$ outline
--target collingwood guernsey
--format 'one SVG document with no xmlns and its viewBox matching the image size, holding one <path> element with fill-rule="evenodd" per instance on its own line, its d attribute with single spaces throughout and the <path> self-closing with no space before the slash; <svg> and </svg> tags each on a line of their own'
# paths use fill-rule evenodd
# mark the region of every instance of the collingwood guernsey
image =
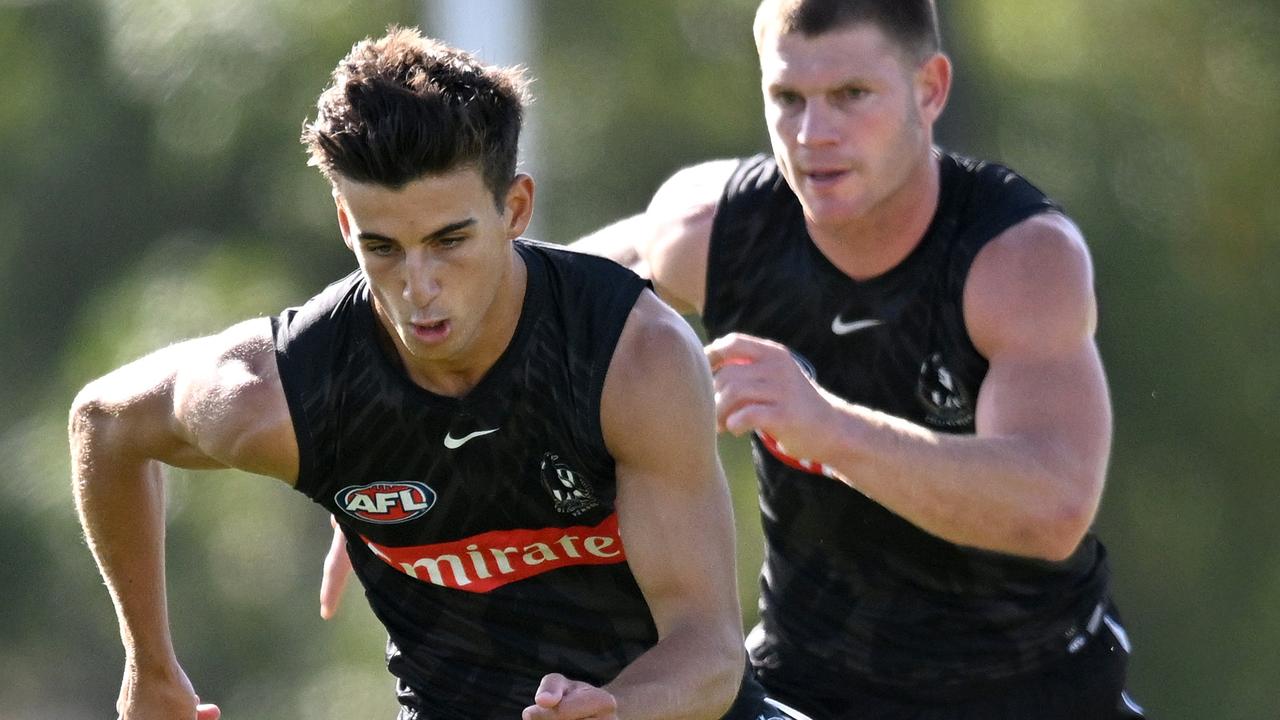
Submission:
<svg viewBox="0 0 1280 720">
<path fill-rule="evenodd" d="M 631 272 L 608 261 L 519 239 L 515 245 L 529 272 L 521 316 L 509 346 L 475 388 L 461 399 L 436 395 L 411 382 L 374 315 L 369 289 L 358 271 L 273 321 L 277 360 L 301 455 L 297 488 L 335 516 L 346 535 L 352 563 L 374 611 L 389 631 L 387 666 L 397 678 L 403 718 L 518 717 L 548 671 L 601 686 L 658 640 L 650 612 L 629 568 L 618 530 L 614 465 L 603 441 L 600 418 L 601 391 L 619 335 L 645 283 Z"/>
<path fill-rule="evenodd" d="M 841 698 L 855 682 L 865 691 L 919 699 L 946 699 L 953 688 L 971 689 L 1031 672 L 1067 655 L 1093 629 L 1107 592 L 1108 570 L 1103 547 L 1091 532 L 1067 561 L 1051 563 L 960 546 L 931 535 L 844 484 L 824 476 L 816 463 L 781 456 L 765 437 L 753 439 L 768 553 L 761 583 L 761 623 L 748 642 L 760 680 L 774 692 Z M 781 342 L 809 362 L 817 383 L 842 398 L 947 433 L 974 433 L 974 405 L 988 365 L 967 336 L 961 298 L 971 262 L 986 243 L 1023 219 L 1058 208 L 1029 183 L 1006 168 L 940 152 L 940 203 L 925 237 L 905 260 L 881 276 L 857 282 L 836 268 L 809 239 L 801 206 L 769 156 L 743 160 L 727 185 L 712 227 L 704 320 L 711 337 L 740 332 Z"/>
</svg>

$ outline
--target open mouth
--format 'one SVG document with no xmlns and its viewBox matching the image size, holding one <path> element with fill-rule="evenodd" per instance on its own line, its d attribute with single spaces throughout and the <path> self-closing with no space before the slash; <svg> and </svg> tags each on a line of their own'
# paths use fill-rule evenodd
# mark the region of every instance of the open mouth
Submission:
<svg viewBox="0 0 1280 720">
<path fill-rule="evenodd" d="M 437 321 L 427 322 L 412 322 L 413 335 L 422 342 L 438 342 L 444 339 L 448 335 L 450 327 L 450 321 L 446 319 Z"/>
</svg>

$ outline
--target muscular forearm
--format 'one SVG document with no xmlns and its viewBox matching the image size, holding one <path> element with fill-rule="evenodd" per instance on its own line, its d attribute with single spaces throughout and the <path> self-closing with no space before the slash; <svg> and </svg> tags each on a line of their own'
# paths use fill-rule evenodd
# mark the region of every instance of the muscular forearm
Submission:
<svg viewBox="0 0 1280 720">
<path fill-rule="evenodd" d="M 706 351 L 715 375 L 717 422 L 722 429 L 739 435 L 754 430 L 773 438 L 785 455 L 822 462 L 839 479 L 920 528 L 953 543 L 1052 561 L 1070 556 L 1091 523 L 1101 492 L 1110 435 L 1110 417 L 1096 383 L 1074 383 L 1070 407 L 1067 393 L 1051 394 L 1039 405 L 1021 401 L 1032 373 L 1021 371 L 1022 385 L 1010 381 L 1008 367 L 990 369 L 976 407 L 976 435 L 942 434 L 912 422 L 845 401 L 812 382 L 784 345 L 751 336 L 732 334 L 711 342 Z M 1042 365 L 1035 378 L 1049 385 L 1054 368 Z M 1057 385 L 1067 386 L 1060 372 Z M 1052 415 L 1044 408 L 1059 408 Z"/>
<path fill-rule="evenodd" d="M 671 632 L 652 648 L 629 665 L 606 687 L 618 700 L 618 717 L 628 720 L 668 719 L 677 720 L 716 720 L 727 711 L 737 691 L 745 665 L 744 653 L 739 636 L 728 632 L 725 637 L 712 637 L 705 627 L 690 626 Z"/>
<path fill-rule="evenodd" d="M 132 455 L 119 436 L 118 420 L 89 406 L 81 406 L 73 413 L 71 427 L 73 488 L 82 527 L 115 605 L 128 664 L 139 672 L 162 673 L 176 666 L 168 629 L 164 575 L 164 489 L 160 464 Z"/>
<path fill-rule="evenodd" d="M 1092 522 L 1101 488 L 1101 471 L 1074 465 L 1065 449 L 1053 447 L 1051 441 L 1028 436 L 990 437 L 938 433 L 911 422 L 828 396 L 838 416 L 822 459 L 846 483 L 926 531 L 954 543 L 1018 555 L 1054 560 L 1068 557 Z"/>
</svg>

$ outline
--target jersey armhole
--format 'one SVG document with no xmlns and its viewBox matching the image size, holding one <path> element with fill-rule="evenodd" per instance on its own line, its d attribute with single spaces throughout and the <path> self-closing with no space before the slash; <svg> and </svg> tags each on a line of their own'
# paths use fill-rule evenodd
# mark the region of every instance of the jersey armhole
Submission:
<svg viewBox="0 0 1280 720">
<path fill-rule="evenodd" d="M 287 320 L 292 318 L 297 311 L 290 309 L 280 316 L 271 317 L 273 341 L 277 369 L 288 407 L 298 447 L 299 456 L 298 475 L 293 488 L 314 499 L 316 480 L 315 442 L 298 383 L 289 347 L 291 339 Z"/>
<path fill-rule="evenodd" d="M 590 378 L 589 396 L 591 404 L 590 417 L 592 441 L 606 450 L 608 460 L 612 464 L 613 458 L 604 437 L 603 410 L 603 394 L 608 372 L 618 351 L 619 340 L 641 294 L 646 290 L 653 291 L 652 282 L 633 275 L 627 287 L 615 293 L 608 309 L 602 310 L 605 317 L 618 317 L 618 321 L 608 324 L 596 340 Z"/>
<path fill-rule="evenodd" d="M 744 196 L 761 194 L 758 184 L 759 174 L 770 158 L 766 155 L 760 154 L 741 159 L 726 183 L 715 210 L 707 250 L 704 297 L 701 316 L 704 326 L 708 328 L 717 327 L 722 321 L 722 308 L 733 306 L 731 299 L 725 297 L 732 282 L 732 264 L 724 259 L 732 252 L 727 246 L 734 224 L 740 222 L 744 212 Z"/>
</svg>

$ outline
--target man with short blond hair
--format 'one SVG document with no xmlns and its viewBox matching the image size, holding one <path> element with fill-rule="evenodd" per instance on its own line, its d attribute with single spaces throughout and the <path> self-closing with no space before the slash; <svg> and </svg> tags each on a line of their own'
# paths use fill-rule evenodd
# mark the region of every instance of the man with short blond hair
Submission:
<svg viewBox="0 0 1280 720">
<path fill-rule="evenodd" d="M 1129 643 L 1111 599 L 1107 554 L 1090 529 L 1101 497 L 1111 440 L 1111 410 L 1097 346 L 1092 264 L 1081 232 L 1056 204 L 1013 170 L 935 148 L 932 128 L 946 104 L 953 67 L 940 48 L 933 0 L 764 0 L 754 23 L 772 153 L 683 168 L 658 190 L 645 213 L 603 229 L 578 245 L 643 270 L 669 304 L 700 315 L 710 335 L 719 428 L 753 437 L 766 547 L 759 620 L 747 643 L 760 681 L 779 698 L 819 718 L 1103 719 L 1142 716 L 1124 690 Z"/>
</svg>

